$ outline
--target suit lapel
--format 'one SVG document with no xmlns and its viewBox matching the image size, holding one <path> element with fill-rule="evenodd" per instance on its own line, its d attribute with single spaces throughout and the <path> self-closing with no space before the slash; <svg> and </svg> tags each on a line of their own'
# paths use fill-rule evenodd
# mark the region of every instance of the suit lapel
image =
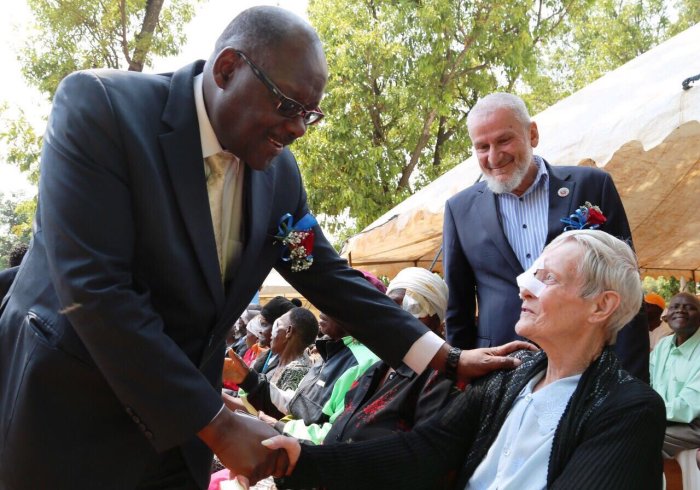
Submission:
<svg viewBox="0 0 700 490">
<path fill-rule="evenodd" d="M 169 97 L 162 118 L 163 122 L 171 127 L 173 131 L 160 135 L 161 145 L 177 202 L 193 247 L 219 312 L 224 305 L 224 295 L 219 268 L 205 179 L 203 159 L 193 89 L 193 78 L 202 70 L 203 62 L 197 62 L 173 73 Z"/>
<path fill-rule="evenodd" d="M 496 203 L 496 196 L 485 186 L 479 191 L 481 194 L 476 202 L 477 212 L 482 222 L 483 227 L 489 239 L 491 239 L 508 263 L 514 270 L 522 272 L 522 267 L 511 247 L 504 233 Z"/>
<path fill-rule="evenodd" d="M 545 245 L 550 243 L 557 236 L 561 234 L 565 225 L 559 220 L 569 216 L 573 211 L 573 198 L 576 182 L 571 179 L 571 174 L 565 169 L 550 166 L 546 161 L 545 163 L 549 176 L 549 199 L 548 222 L 548 231 Z"/>
</svg>

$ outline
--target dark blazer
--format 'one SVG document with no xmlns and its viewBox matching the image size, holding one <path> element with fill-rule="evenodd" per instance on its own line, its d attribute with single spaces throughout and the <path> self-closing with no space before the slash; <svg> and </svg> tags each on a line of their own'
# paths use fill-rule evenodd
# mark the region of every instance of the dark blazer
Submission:
<svg viewBox="0 0 700 490">
<path fill-rule="evenodd" d="M 514 328 L 519 318 L 521 303 L 516 278 L 523 270 L 501 226 L 496 197 L 488 188 L 486 182 L 480 182 L 458 193 L 446 202 L 445 209 L 443 238 L 445 279 L 449 288 L 449 297 L 446 318 L 447 341 L 452 345 L 464 348 L 495 346 L 517 339 Z M 586 167 L 563 167 L 551 166 L 545 162 L 549 177 L 549 213 L 546 245 L 563 232 L 564 224 L 559 220 L 569 216 L 587 201 L 600 207 L 607 219 L 601 229 L 631 244 L 631 232 L 621 200 L 610 175 L 602 170 Z M 618 337 L 617 352 L 624 368 L 641 379 L 648 381 L 648 362 L 649 342 L 646 318 L 643 311 L 621 331 Z M 569 193 L 561 197 L 559 189 L 567 189 Z M 475 316 L 478 302 L 478 322 Z"/>
<path fill-rule="evenodd" d="M 272 240 L 282 216 L 290 212 L 297 220 L 308 212 L 301 176 L 294 157 L 286 148 L 266 171 L 245 170 L 244 249 L 225 286 L 221 282 L 207 194 L 192 79 L 203 69 L 203 60 L 170 74 L 158 75 L 106 70 L 76 72 L 59 85 L 43 143 L 38 210 L 32 244 L 18 273 L 11 293 L 0 304 L 0 488 L 135 488 L 145 469 L 160 457 L 156 453 L 179 448 L 195 480 L 204 488 L 208 483 L 211 454 L 195 434 L 215 416 L 222 405 L 220 391 L 225 335 L 273 267 L 319 309 L 346 323 L 348 331 L 396 366 L 410 347 L 427 329 L 374 289 L 336 253 L 316 226 L 313 267 L 296 273 L 281 259 L 282 245 Z"/>
</svg>

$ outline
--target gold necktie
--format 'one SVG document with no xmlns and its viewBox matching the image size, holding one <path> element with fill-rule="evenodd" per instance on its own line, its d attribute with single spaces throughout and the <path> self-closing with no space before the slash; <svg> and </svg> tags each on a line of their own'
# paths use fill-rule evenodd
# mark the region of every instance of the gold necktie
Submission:
<svg viewBox="0 0 700 490">
<path fill-rule="evenodd" d="M 232 160 L 233 155 L 227 152 L 223 151 L 206 157 L 205 160 L 210 170 L 207 180 L 207 188 L 217 251 L 222 279 L 223 280 L 226 267 L 225 258 L 223 254 L 223 250 L 224 246 L 222 236 L 222 207 L 223 195 L 226 171 Z"/>
</svg>

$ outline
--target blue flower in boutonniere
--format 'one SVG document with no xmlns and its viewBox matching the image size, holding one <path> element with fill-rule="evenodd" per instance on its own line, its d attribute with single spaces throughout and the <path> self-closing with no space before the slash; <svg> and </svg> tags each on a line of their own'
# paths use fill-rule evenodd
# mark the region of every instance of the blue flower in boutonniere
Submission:
<svg viewBox="0 0 700 490">
<path fill-rule="evenodd" d="M 317 224 L 316 219 L 309 213 L 293 224 L 293 216 L 287 212 L 280 220 L 277 235 L 273 238 L 285 246 L 282 256 L 282 260 L 286 262 L 291 262 L 291 270 L 295 272 L 306 270 L 313 264 L 313 248 L 315 235 L 313 229 Z"/>
<path fill-rule="evenodd" d="M 561 221 L 565 224 L 564 231 L 583 229 L 597 229 L 608 220 L 607 219 L 598 206 L 587 201 L 582 205 L 568 218 L 562 218 Z"/>
</svg>

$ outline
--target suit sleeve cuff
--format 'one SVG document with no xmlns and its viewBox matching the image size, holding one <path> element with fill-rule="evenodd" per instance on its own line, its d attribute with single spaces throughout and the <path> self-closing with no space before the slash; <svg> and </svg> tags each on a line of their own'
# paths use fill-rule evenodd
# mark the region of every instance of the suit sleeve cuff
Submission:
<svg viewBox="0 0 700 490">
<path fill-rule="evenodd" d="M 433 332 L 429 330 L 413 344 L 403 359 L 403 363 L 416 373 L 419 374 L 423 372 L 440 348 L 445 342 L 445 340 Z"/>
<path fill-rule="evenodd" d="M 225 404 L 222 404 L 221 408 L 217 411 L 216 415 L 213 416 L 209 423 L 210 425 L 221 413 L 224 409 L 225 408 Z"/>
</svg>

